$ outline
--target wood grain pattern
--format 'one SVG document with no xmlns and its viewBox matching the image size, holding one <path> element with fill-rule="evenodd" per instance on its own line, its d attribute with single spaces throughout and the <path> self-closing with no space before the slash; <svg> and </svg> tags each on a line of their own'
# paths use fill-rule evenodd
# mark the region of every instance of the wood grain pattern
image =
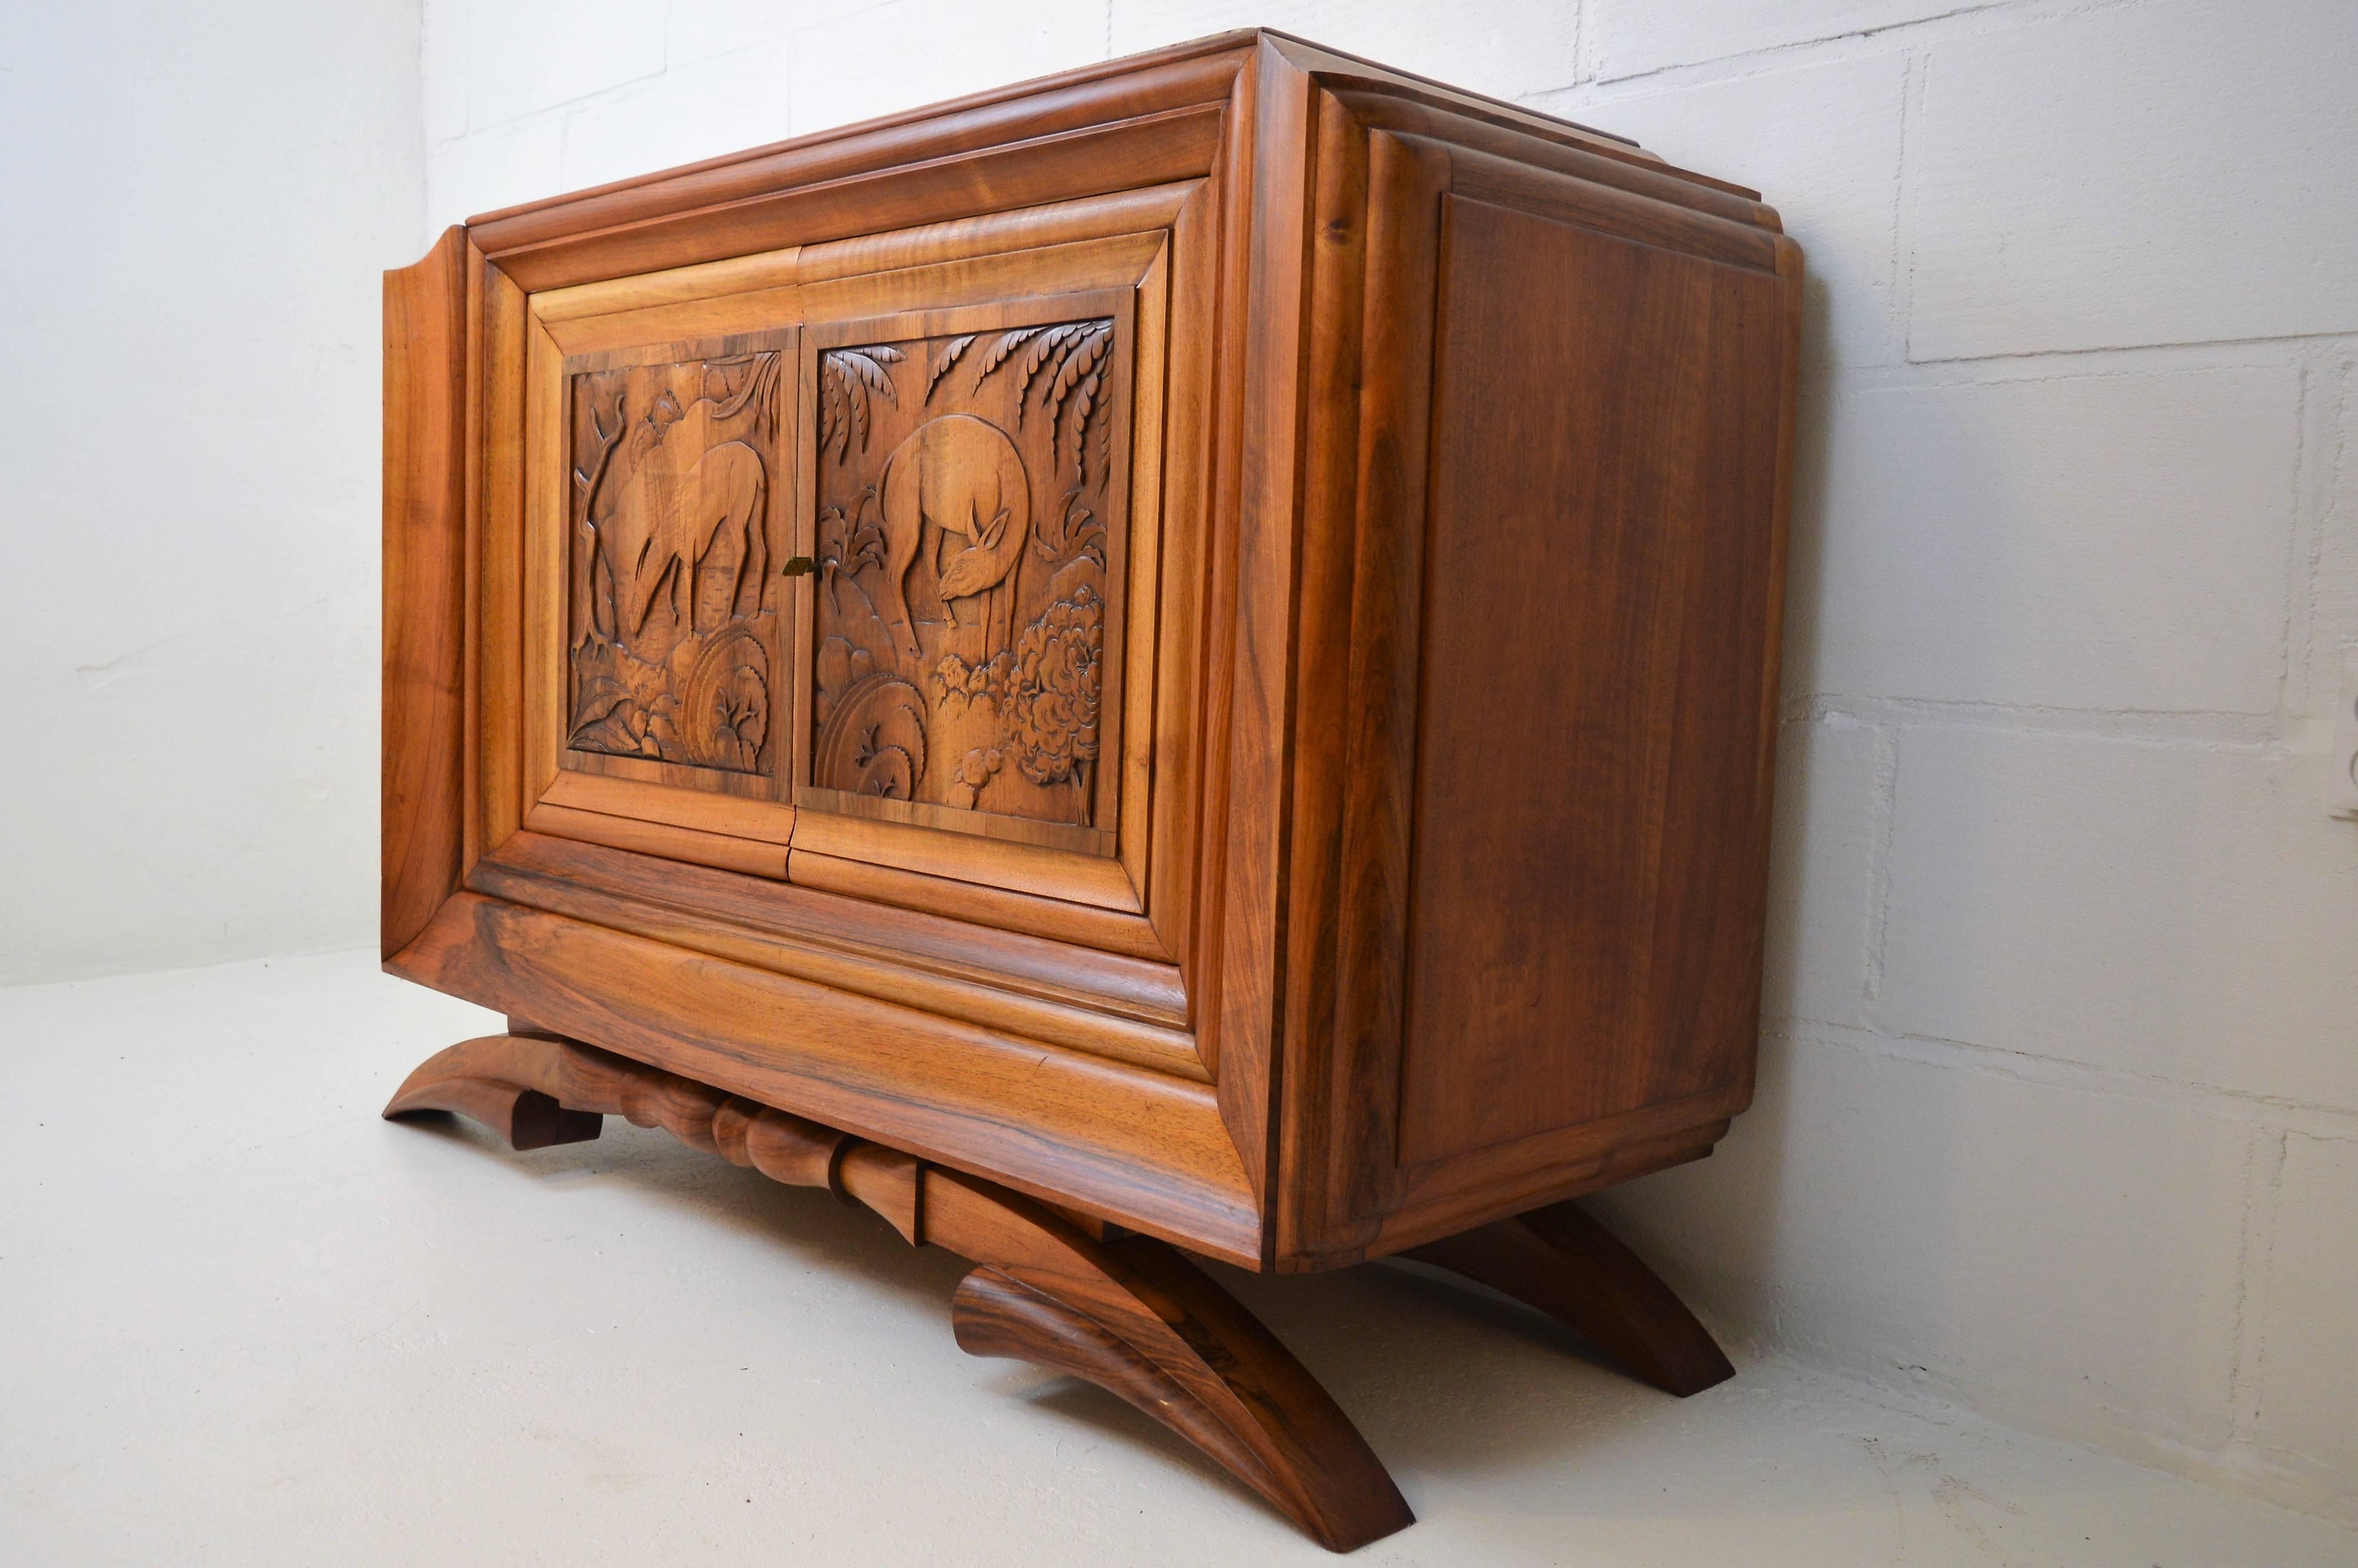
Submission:
<svg viewBox="0 0 2358 1568">
<path fill-rule="evenodd" d="M 1217 806 L 1206 804 L 1218 834 L 1215 867 L 1217 977 L 1205 1013 L 1217 1056 L 1223 1108 L 1257 1192 L 1268 1193 L 1276 1127 L 1267 1112 L 1276 1098 L 1277 1039 L 1284 985 L 1286 802 L 1291 782 L 1295 568 L 1301 546 L 1298 463 L 1308 405 L 1302 389 L 1310 87 L 1264 40 L 1255 55 L 1250 221 L 1240 232 L 1244 316 L 1231 408 L 1251 439 L 1239 442 L 1232 481 L 1238 515 L 1229 619 L 1214 633 L 1213 701 L 1226 720 L 1215 746 Z"/>
<path fill-rule="evenodd" d="M 414 536 L 460 570 L 456 853 L 388 807 L 387 936 L 395 967 L 705 1081 L 765 1085 L 802 1110 L 1070 1208 L 1273 1270 L 1327 1267 L 1433 1241 L 1707 1151 L 1750 1097 L 1799 296 L 1799 254 L 1758 197 L 1596 133 L 1276 34 L 1198 44 L 496 215 L 467 231 L 441 338 L 406 332 L 395 460 L 416 497 L 454 490 L 417 430 L 452 432 L 459 519 Z M 388 599 L 388 647 L 449 647 L 451 614 L 406 589 Z M 393 717 L 387 780 L 441 768 Z M 698 686 L 699 638 L 748 654 Z M 660 678 L 605 681 L 604 649 Z"/>
<path fill-rule="evenodd" d="M 451 228 L 419 264 L 384 276 L 383 721 L 381 947 L 388 957 L 413 938 L 463 876 L 465 738 L 465 486 L 469 439 L 464 419 L 468 246 L 464 230 Z"/>
<path fill-rule="evenodd" d="M 395 1108 L 460 1109 L 525 1145 L 588 1136 L 610 1109 L 787 1180 L 824 1185 L 978 1261 L 954 1303 L 960 1343 L 1082 1375 L 1164 1420 L 1320 1540 L 1343 1549 L 1409 1521 L 1382 1469 L 1307 1374 L 1165 1242 L 1255 1269 L 1300 1272 L 1411 1249 L 1552 1312 L 1668 1389 L 1704 1387 L 1726 1362 L 1657 1278 L 1563 1201 L 1708 1152 L 1752 1098 L 1801 292 L 1800 253 L 1754 191 L 1674 168 L 1618 138 L 1269 31 L 1234 34 L 491 215 L 387 282 L 385 945 L 390 970 L 510 1012 L 513 1034 L 438 1056 Z"/>
<path fill-rule="evenodd" d="M 666 865 L 642 856 L 525 833 L 474 869 L 472 880 L 512 875 L 531 879 L 537 892 L 499 895 L 535 904 L 567 889 L 599 893 L 742 927 L 783 941 L 804 940 L 887 956 L 901 965 L 933 965 L 1040 996 L 1070 1000 L 1146 1021 L 1183 1025 L 1186 993 L 1175 966 L 1103 950 L 1100 946 L 1012 931 L 1004 921 L 971 922 L 907 908 L 868 894 L 847 895 L 698 868 Z"/>
<path fill-rule="evenodd" d="M 563 841 L 527 830 L 474 869 L 468 885 L 473 891 L 674 946 L 1064 1047 L 1205 1083 L 1210 1077 L 1184 1025 L 1184 994 L 1171 968 L 858 900 L 751 880 L 768 874 L 754 861 L 742 875 L 676 866 L 648 871 L 648 853 Z"/>
<path fill-rule="evenodd" d="M 1090 849 L 1028 843 L 1019 838 L 992 835 L 989 838 L 948 830 L 933 822 L 897 821 L 882 816 L 848 815 L 837 810 L 809 809 L 797 818 L 796 850 L 900 869 L 935 879 L 977 884 L 1125 914 L 1141 913 L 1141 897 L 1120 863 Z M 806 804 L 833 802 L 832 795 L 798 795 Z"/>
<path fill-rule="evenodd" d="M 716 1087 L 551 1035 L 512 1033 L 464 1042 L 433 1056 L 410 1076 L 383 1112 L 390 1119 L 435 1112 L 466 1114 L 525 1149 L 596 1136 L 601 1115 L 616 1114 L 788 1184 L 825 1187 L 877 1211 L 912 1245 L 941 1245 L 979 1263 L 953 1297 L 956 1339 L 969 1354 L 1022 1358 L 1098 1384 L 1188 1439 L 1331 1551 L 1347 1552 L 1414 1521 L 1380 1463 L 1331 1397 L 1255 1319 L 1167 1245 L 1136 1235 L 1109 1242 L 1023 1195 Z"/>
<path fill-rule="evenodd" d="M 1279 1255 L 1333 1249 L 1368 1229 L 1400 1201 L 1389 1155 L 1398 1118 L 1397 1054 L 1401 1027 L 1398 952 L 1406 912 L 1420 644 L 1433 313 L 1383 308 L 1384 300 L 1431 300 L 1437 291 L 1438 225 L 1431 221 L 1448 179 L 1447 155 L 1430 146 L 1379 133 L 1367 136 L 1363 174 L 1353 137 L 1330 138 L 1327 157 L 1348 171 L 1321 178 L 1332 209 L 1323 225 L 1357 241 L 1357 255 L 1338 244 L 1325 258 L 1330 269 L 1356 258 L 1366 267 L 1357 361 L 1363 384 L 1357 409 L 1350 575 L 1348 592 L 1349 659 L 1306 669 L 1303 698 L 1309 718 L 1344 726 L 1339 770 L 1304 783 L 1342 795 L 1334 874 L 1340 888 L 1332 938 L 1314 925 L 1296 933 L 1312 940 L 1306 972 L 1334 966 L 1333 1026 L 1293 1034 L 1284 1070 L 1303 1113 L 1284 1118 L 1280 1149 L 1295 1187 L 1275 1219 Z"/>
<path fill-rule="evenodd" d="M 596 1139 L 602 1129 L 602 1115 L 594 1110 L 562 1106 L 554 1087 L 544 1089 L 534 1085 L 544 1075 L 523 1065 L 504 1036 L 463 1043 L 437 1054 L 407 1077 L 382 1113 L 388 1120 L 434 1112 L 463 1116 L 495 1132 L 520 1152 Z"/>
<path fill-rule="evenodd" d="M 1399 1155 L 1410 1166 L 1732 1082 L 1753 1049 L 1750 1010 L 1712 1011 L 1711 933 L 1744 919 L 1704 870 L 1759 848 L 1722 838 L 1728 816 L 1748 820 L 1762 603 L 1739 592 L 1743 557 L 1766 554 L 1767 536 L 1712 537 L 1717 519 L 1768 514 L 1776 404 L 1765 395 L 1725 399 L 1718 388 L 1775 385 L 1782 302 L 1774 278 L 1455 196 L 1446 199 L 1421 707 Z M 1625 395 L 1640 375 L 1660 391 L 1642 404 Z M 1493 460 L 1501 448 L 1528 454 L 1511 471 Z"/>
<path fill-rule="evenodd" d="M 1550 1315 L 1606 1351 L 1643 1381 L 1685 1398 L 1734 1377 L 1734 1368 L 1720 1347 L 1675 1293 L 1622 1242 L 1575 1206 L 1566 1202 L 1416 1248 L 1407 1255 L 1476 1281 Z"/>
<path fill-rule="evenodd" d="M 730 346 L 695 359 L 579 372 L 569 378 L 568 699 L 564 726 L 568 748 L 754 776 L 774 773 L 778 734 L 792 719 L 781 702 L 780 546 L 786 492 L 780 470 L 780 380 L 787 366 L 779 349 Z"/>
<path fill-rule="evenodd" d="M 946 331 L 892 338 L 890 323 L 877 322 L 874 340 L 817 349 L 816 591 L 808 782 L 835 811 L 862 811 L 878 802 L 937 807 L 917 820 L 954 829 L 1008 816 L 1086 829 L 1112 817 L 1120 773 L 1099 765 L 1117 757 L 1106 697 L 1121 691 L 1120 595 L 1127 532 L 1116 435 L 1126 427 L 1128 352 L 1112 315 L 1026 320 L 994 312 Z M 1093 848 L 1110 836 L 1084 833 L 1072 847 Z M 849 325 L 828 335 L 871 336 Z"/>
<path fill-rule="evenodd" d="M 708 831 L 631 814 L 621 815 L 554 805 L 545 799 L 527 809 L 521 827 L 535 834 L 575 839 L 678 861 L 780 880 L 786 876 L 788 853 L 775 842 Z"/>
<path fill-rule="evenodd" d="M 1039 1210 L 1021 1219 L 1061 1255 L 1045 1264 L 987 1265 L 966 1276 L 953 1299 L 957 1342 L 970 1354 L 1022 1359 L 1098 1383 L 1187 1438 L 1330 1551 L 1348 1552 L 1412 1525 L 1414 1517 L 1379 1462 L 1333 1400 L 1283 1347 L 1223 1291 L 1168 1247 L 1137 1236 L 1099 1246 Z M 983 1197 L 946 1176 L 929 1199 Z"/>
<path fill-rule="evenodd" d="M 387 966 L 395 973 L 544 1024 L 630 1057 L 815 1118 L 1229 1261 L 1259 1262 L 1257 1213 L 1208 1087 L 717 957 L 476 894 L 461 893 L 448 901 L 424 933 Z"/>
<path fill-rule="evenodd" d="M 711 243 L 711 234 L 693 235 L 691 219 L 700 213 L 730 213 L 786 190 L 864 193 L 877 174 L 954 167 L 1003 147 L 1043 143 L 1124 121 L 1145 121 L 1226 102 L 1249 40 L 1232 35 L 1105 67 L 1086 68 L 1053 81 L 997 92 L 479 218 L 471 225 L 479 242 L 496 259 L 547 254 L 583 236 L 630 233 L 671 220 L 675 236 Z M 849 231 L 853 233 L 1044 203 L 1012 189 L 963 211 L 934 211 L 917 220 L 884 213 Z M 617 276 L 677 264 L 633 259 L 604 264 L 602 276 Z M 579 257 L 571 270 L 598 275 L 598 258 Z M 585 278 L 537 279 L 534 287 L 553 287 Z M 715 246 L 711 256 L 772 248 L 757 244 L 730 251 Z M 1132 188 L 1163 181 L 1135 178 L 1123 183 Z M 936 189 L 936 207 L 950 201 Z"/>
<path fill-rule="evenodd" d="M 1357 468 L 1347 483 L 1336 462 L 1323 488 L 1357 494 L 1353 557 L 1338 581 L 1306 546 L 1300 614 L 1309 629 L 1347 599 L 1349 633 L 1305 633 L 1297 679 L 1296 845 L 1289 883 L 1309 914 L 1289 924 L 1292 1002 L 1274 1250 L 1282 1269 L 1327 1266 L 1415 1244 L 1703 1152 L 1750 1098 L 1765 827 L 1760 757 L 1783 530 L 1779 456 L 1789 426 L 1798 254 L 1758 205 L 1684 181 L 1671 202 L 1656 172 L 1621 164 L 1600 184 L 1583 147 L 1517 149 L 1495 123 L 1453 146 L 1455 110 L 1385 102 L 1347 87 L 1323 113 L 1317 259 L 1334 274 L 1325 297 L 1359 300 L 1353 407 L 1311 422 L 1340 442 L 1357 419 Z M 1308 652 L 1348 645 L 1347 676 Z M 1342 794 L 1339 832 L 1321 826 L 1323 800 Z M 1338 766 L 1325 737 L 1352 728 Z"/>
<path fill-rule="evenodd" d="M 1206 173 L 1219 146 L 1222 117 L 1216 106 L 1178 109 L 1038 136 L 1031 140 L 739 200 L 726 204 L 647 218 L 584 234 L 498 249 L 486 230 L 487 250 L 525 287 L 535 290 L 686 265 L 716 256 L 824 242 L 954 218 L 1056 202 L 1196 178 Z"/>
<path fill-rule="evenodd" d="M 983 884 L 865 858 L 850 858 L 797 847 L 788 857 L 788 879 L 798 885 L 882 903 L 1149 960 L 1170 960 L 1172 957 L 1156 927 L 1143 914 L 1119 908 Z"/>
<path fill-rule="evenodd" d="M 503 843 L 519 827 L 528 795 L 526 757 L 529 731 L 525 704 L 529 661 L 525 640 L 526 439 L 526 362 L 530 329 L 523 290 L 499 268 L 485 263 L 479 273 L 480 441 L 474 470 L 479 487 L 470 541 L 474 728 L 469 742 L 474 776 L 475 840 L 471 860 Z"/>
<path fill-rule="evenodd" d="M 655 784 L 575 770 L 559 773 L 542 795 L 539 804 L 658 823 L 786 847 L 791 842 L 795 814 L 791 806 L 704 791 L 685 791 Z"/>
</svg>

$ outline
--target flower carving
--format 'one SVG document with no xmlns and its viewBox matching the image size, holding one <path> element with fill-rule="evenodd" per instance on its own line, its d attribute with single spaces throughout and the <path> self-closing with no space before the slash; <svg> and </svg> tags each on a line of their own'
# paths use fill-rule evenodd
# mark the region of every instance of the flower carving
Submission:
<svg viewBox="0 0 2358 1568">
<path fill-rule="evenodd" d="M 1092 586 L 1083 582 L 1069 599 L 1055 603 L 1024 631 L 1013 651 L 1007 708 L 1010 746 L 1022 771 L 1037 784 L 1046 784 L 1078 776 L 1097 758 L 1104 602 Z"/>
</svg>

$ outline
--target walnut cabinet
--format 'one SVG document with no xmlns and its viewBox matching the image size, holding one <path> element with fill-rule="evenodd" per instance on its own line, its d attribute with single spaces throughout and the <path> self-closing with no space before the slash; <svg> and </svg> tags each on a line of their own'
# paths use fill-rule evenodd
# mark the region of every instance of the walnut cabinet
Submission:
<svg viewBox="0 0 2358 1568">
<path fill-rule="evenodd" d="M 392 1109 L 466 1111 L 527 1145 L 590 1135 L 610 1111 L 875 1206 L 905 1234 L 976 1258 L 957 1307 L 961 1343 L 1078 1370 L 1151 1410 L 1183 1388 L 1200 1431 L 1156 1409 L 1322 1541 L 1344 1547 L 1407 1521 L 1398 1493 L 1309 1376 L 1179 1254 L 1296 1271 L 1412 1250 L 1526 1295 L 1672 1387 L 1717 1353 L 1655 1280 L 1563 1200 L 1706 1153 L 1752 1094 L 1800 258 L 1756 193 L 1668 166 L 1628 142 L 1266 32 L 1232 35 L 474 219 L 386 282 L 383 947 L 389 970 L 506 1012 L 511 1030 L 429 1061 Z"/>
</svg>

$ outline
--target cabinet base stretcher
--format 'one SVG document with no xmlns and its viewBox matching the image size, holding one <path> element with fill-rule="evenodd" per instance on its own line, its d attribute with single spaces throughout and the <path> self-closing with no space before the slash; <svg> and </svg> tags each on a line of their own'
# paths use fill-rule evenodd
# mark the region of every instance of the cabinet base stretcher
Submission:
<svg viewBox="0 0 2358 1568">
<path fill-rule="evenodd" d="M 1347 1552 L 1412 1524 L 1413 1516 L 1379 1460 L 1329 1394 L 1262 1325 L 1177 1249 L 1157 1239 L 1105 1229 L 1000 1185 L 593 1047 L 537 1031 L 466 1040 L 430 1057 L 407 1078 L 382 1113 L 390 1119 L 438 1112 L 461 1115 L 500 1134 L 518 1152 L 595 1139 L 611 1113 L 790 1184 L 823 1187 L 881 1214 L 911 1245 L 936 1244 L 974 1262 L 952 1297 L 953 1335 L 968 1354 L 1022 1359 L 1104 1387 L 1185 1437 L 1330 1551 Z M 1415 1249 L 1409 1256 L 1481 1282 L 1555 1318 L 1613 1355 L 1642 1380 L 1683 1397 L 1733 1376 L 1724 1354 L 1666 1285 L 1597 1223 L 1566 1203 Z"/>
</svg>

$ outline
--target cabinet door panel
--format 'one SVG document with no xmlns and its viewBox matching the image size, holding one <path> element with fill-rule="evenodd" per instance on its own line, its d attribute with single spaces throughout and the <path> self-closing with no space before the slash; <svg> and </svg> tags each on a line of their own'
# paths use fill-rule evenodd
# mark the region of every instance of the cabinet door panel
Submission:
<svg viewBox="0 0 2358 1568">
<path fill-rule="evenodd" d="M 573 493 L 567 540 L 565 766 L 758 796 L 771 796 L 789 711 L 781 706 L 785 517 L 782 416 L 792 331 L 676 349 L 650 362 L 573 365 L 567 378 L 566 447 Z"/>
<path fill-rule="evenodd" d="M 815 490 L 808 735 L 795 797 L 804 807 L 1100 854 L 1112 850 L 1120 758 L 1120 602 L 1129 535 L 1122 478 L 1130 351 L 1126 297 L 1092 294 L 949 313 L 833 324 L 813 331 L 806 388 L 816 412 L 810 464 Z"/>
<path fill-rule="evenodd" d="M 1179 194 L 1147 191 L 1056 212 L 1053 244 L 1022 248 L 1044 220 L 1001 216 L 600 287 L 603 313 L 534 315 L 525 587 L 530 741 L 523 826 L 549 835 L 794 881 L 804 871 L 906 907 L 1060 931 L 1076 921 L 1118 951 L 1168 957 L 1144 900 L 1159 748 L 1194 743 L 1187 716 L 1157 725 L 1165 528 L 1162 445 L 1172 230 L 1127 226 L 1169 216 Z"/>
</svg>

